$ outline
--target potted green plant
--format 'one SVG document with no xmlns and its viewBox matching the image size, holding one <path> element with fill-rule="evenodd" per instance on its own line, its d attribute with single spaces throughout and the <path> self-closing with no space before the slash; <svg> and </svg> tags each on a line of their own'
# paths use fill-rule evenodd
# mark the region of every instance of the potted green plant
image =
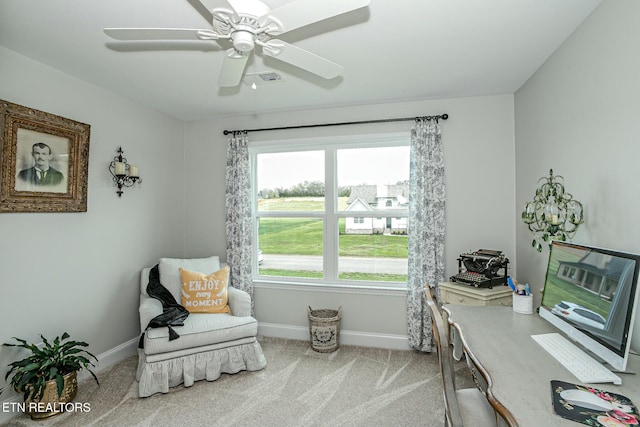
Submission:
<svg viewBox="0 0 640 427">
<path fill-rule="evenodd" d="M 98 379 L 90 367 L 95 366 L 90 359 L 97 361 L 96 357 L 84 348 L 88 347 L 87 342 L 69 340 L 70 336 L 66 331 L 61 337 L 57 337 L 51 342 L 41 335 L 42 345 L 38 346 L 23 339 L 12 337 L 18 344 L 6 343 L 2 346 L 23 348 L 31 352 L 28 357 L 8 364 L 10 368 L 5 377 L 6 381 L 11 375 L 11 379 L 7 387 L 0 389 L 0 394 L 5 388 L 12 387 L 16 392 L 23 393 L 25 404 L 25 412 L 29 413 L 33 419 L 48 417 L 64 411 L 64 403 L 74 400 L 77 390 L 77 372 L 83 369 L 87 369 L 99 385 Z"/>
</svg>

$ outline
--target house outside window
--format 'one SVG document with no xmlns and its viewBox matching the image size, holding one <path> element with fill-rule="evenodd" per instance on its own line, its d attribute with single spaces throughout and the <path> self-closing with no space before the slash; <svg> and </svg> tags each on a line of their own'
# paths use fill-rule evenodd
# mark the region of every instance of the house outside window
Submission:
<svg viewBox="0 0 640 427">
<path fill-rule="evenodd" d="M 253 178 L 255 242 L 255 253 L 261 250 L 262 262 L 254 262 L 255 279 L 276 283 L 317 284 L 345 286 L 406 287 L 408 239 L 407 234 L 409 162 L 409 135 L 390 135 L 324 139 L 308 141 L 275 141 L 250 143 Z"/>
<path fill-rule="evenodd" d="M 382 212 L 390 214 L 397 211 L 408 212 L 408 202 L 409 186 L 408 181 L 396 184 L 374 185 L 359 185 L 351 187 L 351 192 L 347 202 L 348 205 L 346 210 L 363 210 Z M 407 234 L 407 224 L 406 217 L 388 217 L 381 217 L 371 218 L 368 226 L 361 226 L 362 223 L 357 222 L 355 217 L 352 222 L 348 216 L 346 221 L 345 234 Z"/>
</svg>

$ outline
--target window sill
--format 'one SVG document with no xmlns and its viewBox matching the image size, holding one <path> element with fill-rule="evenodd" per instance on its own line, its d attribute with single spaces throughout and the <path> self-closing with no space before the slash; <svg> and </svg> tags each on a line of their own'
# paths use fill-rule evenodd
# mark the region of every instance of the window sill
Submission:
<svg viewBox="0 0 640 427">
<path fill-rule="evenodd" d="M 405 287 L 390 286 L 367 284 L 358 285 L 344 284 L 337 284 L 317 283 L 297 281 L 283 281 L 275 279 L 253 278 L 254 288 L 261 289 L 270 289 L 298 291 L 317 292 L 326 292 L 352 294 L 391 296 L 405 296 L 407 291 Z"/>
</svg>

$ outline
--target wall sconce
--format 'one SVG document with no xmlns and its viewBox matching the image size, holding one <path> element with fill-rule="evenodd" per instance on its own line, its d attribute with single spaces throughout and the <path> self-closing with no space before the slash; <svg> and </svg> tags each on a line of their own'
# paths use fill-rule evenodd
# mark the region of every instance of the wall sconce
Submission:
<svg viewBox="0 0 640 427">
<path fill-rule="evenodd" d="M 114 182 L 118 188 L 117 194 L 119 198 L 123 192 L 122 187 L 131 187 L 137 182 L 143 182 L 139 175 L 139 170 L 138 166 L 128 164 L 127 159 L 122 156 L 123 152 L 120 146 L 117 151 L 118 155 L 111 162 L 109 166 L 109 170 L 113 177 Z"/>
<path fill-rule="evenodd" d="M 563 176 L 553 175 L 553 170 L 549 169 L 549 177 L 543 177 L 538 180 L 541 185 L 536 191 L 533 201 L 527 202 L 521 217 L 535 237 L 531 244 L 539 252 L 543 251 L 540 239 L 550 245 L 552 240 L 559 240 L 564 241 L 573 237 L 579 225 L 584 222 L 583 207 L 579 201 L 573 199 L 572 195 L 566 192 L 563 184 L 557 180 L 564 180 Z"/>
</svg>

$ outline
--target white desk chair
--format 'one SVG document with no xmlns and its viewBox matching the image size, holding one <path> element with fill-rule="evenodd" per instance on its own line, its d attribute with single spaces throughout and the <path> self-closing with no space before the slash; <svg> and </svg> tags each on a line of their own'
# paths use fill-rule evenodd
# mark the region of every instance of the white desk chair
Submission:
<svg viewBox="0 0 640 427">
<path fill-rule="evenodd" d="M 449 342 L 448 330 L 445 326 L 436 298 L 435 289 L 427 285 L 425 289 L 425 299 L 430 310 L 435 344 L 438 355 L 442 377 L 445 409 L 445 427 L 457 427 L 468 426 L 479 427 L 490 426 L 495 427 L 497 423 L 496 414 L 483 393 L 476 388 L 456 389 L 455 382 L 454 363 Z"/>
</svg>

